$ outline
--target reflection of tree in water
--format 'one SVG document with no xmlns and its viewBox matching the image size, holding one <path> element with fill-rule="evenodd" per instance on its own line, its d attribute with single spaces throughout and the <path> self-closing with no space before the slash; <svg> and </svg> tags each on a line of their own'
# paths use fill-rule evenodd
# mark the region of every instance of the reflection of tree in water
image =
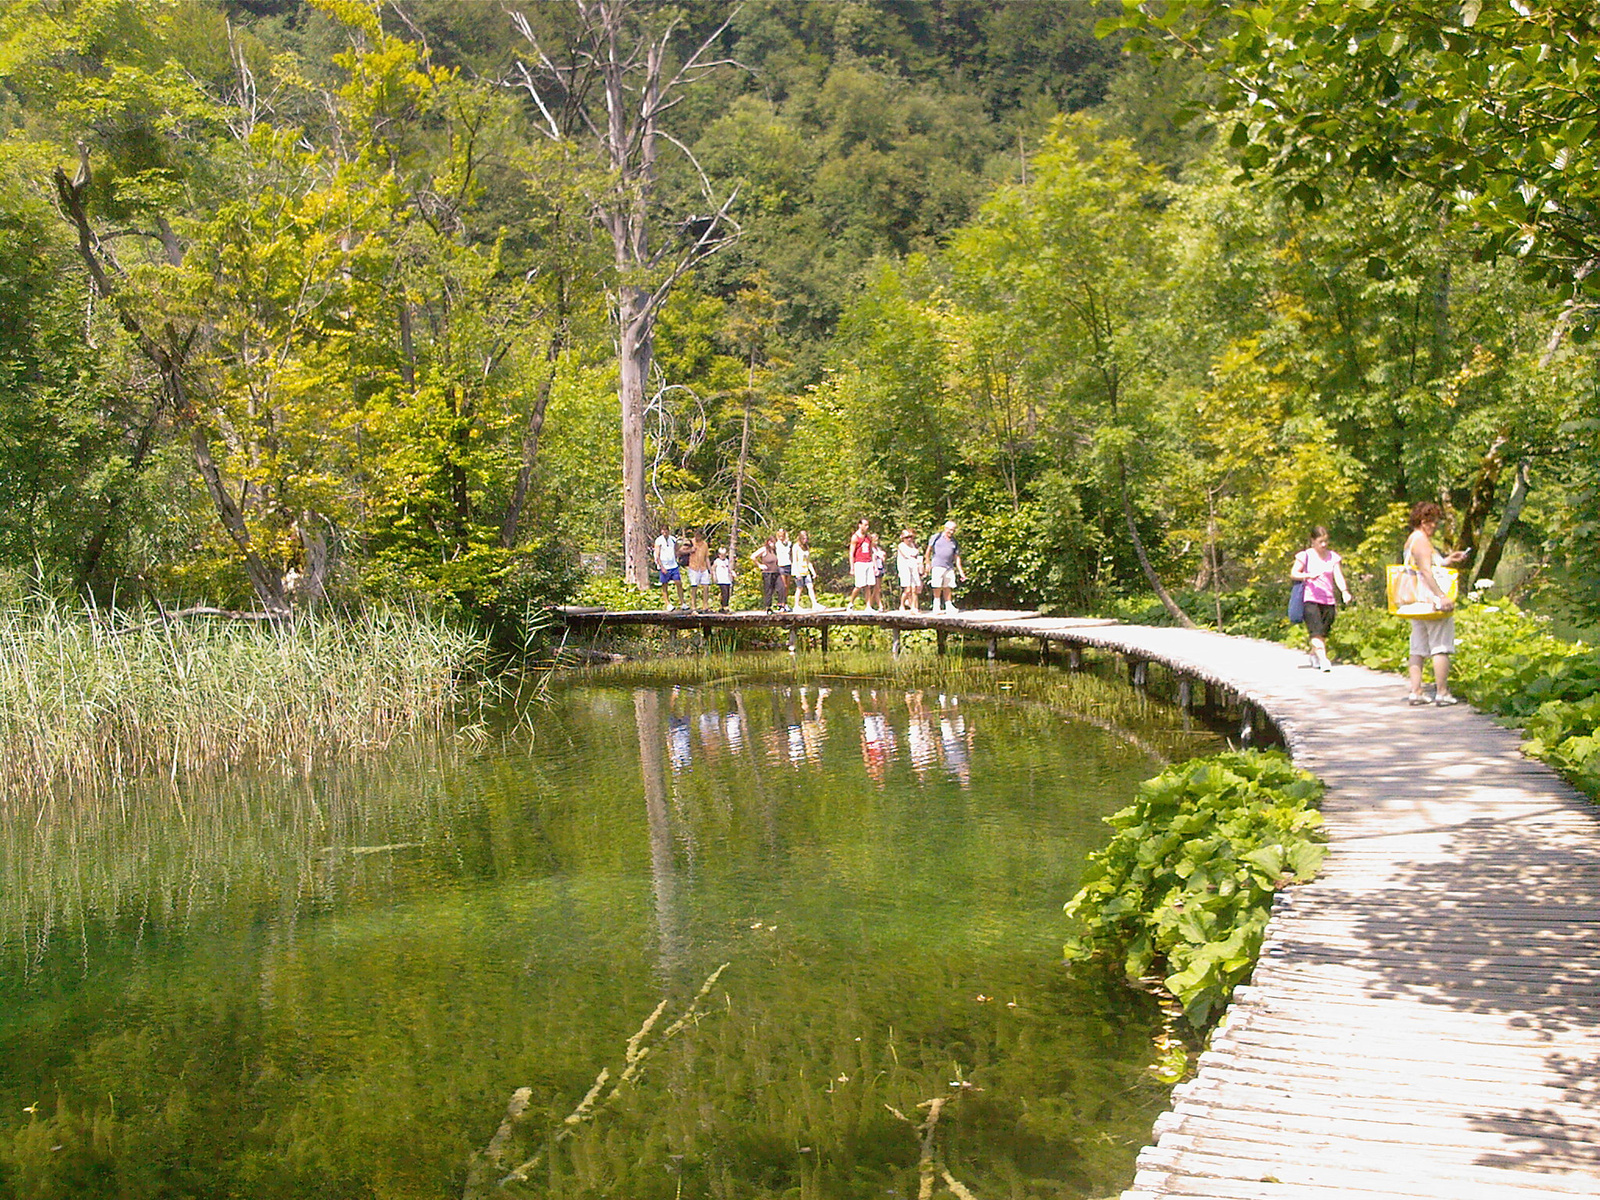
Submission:
<svg viewBox="0 0 1600 1200">
<path fill-rule="evenodd" d="M 660 693 L 653 689 L 636 689 L 633 695 L 650 851 L 651 879 L 659 937 L 658 970 L 663 981 L 673 980 L 684 957 L 684 935 L 679 910 L 678 881 L 674 860 L 674 841 L 671 817 L 668 807 L 661 749 L 663 726 Z M 687 738 L 687 719 L 679 717 L 680 722 Z M 676 727 L 670 730 L 669 738 L 675 738 Z M 674 752 L 674 771 L 678 769 Z"/>
</svg>

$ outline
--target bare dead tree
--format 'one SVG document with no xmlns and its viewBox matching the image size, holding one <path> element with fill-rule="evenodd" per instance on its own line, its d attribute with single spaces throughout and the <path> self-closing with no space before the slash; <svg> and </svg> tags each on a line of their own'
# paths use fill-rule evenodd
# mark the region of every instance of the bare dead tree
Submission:
<svg viewBox="0 0 1600 1200">
<path fill-rule="evenodd" d="M 670 12 L 659 30 L 648 31 L 639 19 L 638 0 L 572 0 L 579 28 L 564 52 L 552 57 L 522 11 L 510 17 L 533 51 L 532 60 L 519 62 L 511 84 L 526 92 L 540 113 L 539 129 L 551 140 L 587 139 L 609 170 L 607 189 L 595 198 L 596 218 L 611 236 L 615 277 L 612 305 L 617 333 L 623 484 L 624 563 L 626 579 L 643 589 L 649 587 L 650 524 L 646 490 L 645 417 L 655 321 L 664 302 L 685 274 L 738 236 L 731 212 L 738 189 L 719 196 L 690 150 L 664 127 L 663 117 L 683 100 L 689 88 L 715 70 L 739 64 L 713 55 L 713 49 L 738 9 L 674 66 L 670 55 L 681 17 Z M 682 153 L 695 170 L 711 214 L 685 220 L 673 240 L 664 239 L 652 250 L 652 228 L 659 206 L 655 194 L 658 155 L 663 142 Z"/>
</svg>

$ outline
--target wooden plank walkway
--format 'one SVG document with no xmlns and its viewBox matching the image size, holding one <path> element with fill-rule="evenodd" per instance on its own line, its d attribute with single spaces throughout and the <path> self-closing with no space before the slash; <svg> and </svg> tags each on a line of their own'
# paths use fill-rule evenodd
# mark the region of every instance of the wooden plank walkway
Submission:
<svg viewBox="0 0 1600 1200">
<path fill-rule="evenodd" d="M 998 638 L 1023 637 L 1114 651 L 1238 697 L 1271 718 L 1298 763 L 1323 778 L 1330 850 L 1320 878 L 1280 894 L 1251 984 L 1239 989 L 1194 1078 L 1177 1088 L 1123 1200 L 1373 1198 L 1600 1197 L 1600 811 L 1542 765 L 1521 757 L 1517 735 L 1469 708 L 1410 708 L 1398 678 L 1346 665 L 1324 674 L 1303 668 L 1304 656 L 1277 645 L 1201 631 L 1078 622 L 1019 613 L 981 612 L 954 616 L 818 614 L 906 628 L 930 627 Z"/>
</svg>

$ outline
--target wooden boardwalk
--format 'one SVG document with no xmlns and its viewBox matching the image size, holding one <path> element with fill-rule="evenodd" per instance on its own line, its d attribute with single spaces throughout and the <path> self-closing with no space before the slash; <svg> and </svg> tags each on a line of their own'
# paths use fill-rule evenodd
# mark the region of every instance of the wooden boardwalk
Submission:
<svg viewBox="0 0 1600 1200">
<path fill-rule="evenodd" d="M 1343 665 L 1326 674 L 1303 668 L 1304 656 L 1280 646 L 1201 631 L 1080 622 L 985 611 L 940 618 L 887 613 L 872 623 L 935 628 L 994 638 L 1026 638 L 1113 651 L 1135 664 L 1161 663 L 1186 700 L 1197 680 L 1250 721 L 1256 709 L 1273 723 L 1299 763 L 1325 780 L 1329 855 L 1318 880 L 1280 894 L 1255 976 L 1238 991 L 1193 1080 L 1178 1086 L 1123 1200 L 1163 1197 L 1298 1200 L 1311 1197 L 1394 1198 L 1600 1197 L 1600 811 L 1543 766 L 1520 756 L 1517 735 L 1468 708 L 1408 708 L 1397 677 Z M 856 614 L 821 614 L 864 624 L 872 619 Z M 762 625 L 794 622 L 752 613 Z"/>
</svg>

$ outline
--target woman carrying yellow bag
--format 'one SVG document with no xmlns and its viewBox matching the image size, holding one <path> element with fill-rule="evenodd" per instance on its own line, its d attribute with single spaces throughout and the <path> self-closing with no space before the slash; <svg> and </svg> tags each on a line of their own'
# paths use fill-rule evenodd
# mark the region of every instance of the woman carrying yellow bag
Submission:
<svg viewBox="0 0 1600 1200">
<path fill-rule="evenodd" d="M 1402 574 L 1395 582 L 1396 610 L 1410 618 L 1409 685 L 1408 703 L 1415 706 L 1428 703 L 1422 692 L 1423 661 L 1431 656 L 1436 687 L 1434 703 L 1441 707 L 1458 703 L 1448 689 L 1449 657 L 1454 651 L 1454 601 L 1436 577 L 1436 567 L 1451 567 L 1467 558 L 1469 550 L 1461 549 L 1442 556 L 1433 548 L 1432 537 L 1443 514 L 1438 504 L 1425 500 L 1413 506 L 1409 516 L 1411 532 L 1406 541 L 1402 561 Z"/>
</svg>

